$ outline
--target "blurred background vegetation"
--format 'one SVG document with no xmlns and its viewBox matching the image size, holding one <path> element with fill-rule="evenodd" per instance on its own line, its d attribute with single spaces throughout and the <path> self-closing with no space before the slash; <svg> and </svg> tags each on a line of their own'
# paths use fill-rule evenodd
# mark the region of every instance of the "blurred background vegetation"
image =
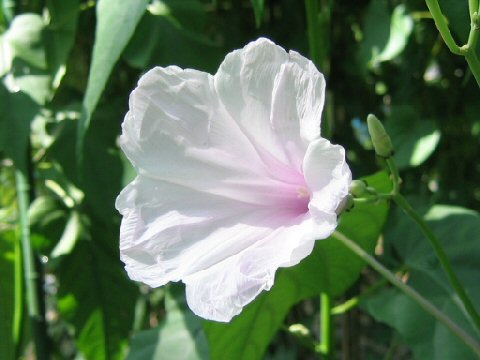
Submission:
<svg viewBox="0 0 480 360">
<path fill-rule="evenodd" d="M 176 65 L 214 73 L 226 54 L 261 36 L 313 59 L 327 79 L 328 92 L 322 134 L 343 145 L 355 178 L 371 175 L 384 166 L 373 154 L 364 119 L 372 111 L 383 120 L 396 148 L 395 159 L 401 170 L 403 191 L 436 230 L 459 275 L 478 308 L 480 304 L 480 223 L 478 215 L 480 208 L 480 91 L 464 59 L 450 53 L 438 32 L 423 0 L 368 0 L 346 1 L 320 0 L 97 0 L 0 0 L 0 359 L 83 359 L 315 359 L 312 343 L 320 337 L 318 289 L 297 291 L 296 283 L 327 283 L 337 305 L 353 297 L 353 308 L 334 308 L 333 348 L 329 359 L 476 359 L 475 355 L 425 313 L 360 263 L 347 271 L 350 255 L 326 244 L 300 268 L 282 270 L 272 293 L 263 295 L 231 324 L 223 325 L 201 321 L 186 308 L 181 284 L 153 290 L 129 280 L 119 259 L 118 241 L 120 218 L 113 205 L 117 194 L 136 175 L 116 144 L 121 122 L 128 108 L 128 96 L 142 73 L 154 66 Z M 455 306 L 453 293 L 428 245 L 400 212 L 383 204 L 371 211 L 361 207 L 343 222 L 353 238 L 377 255 L 379 259 L 475 335 L 463 313 Z M 440 4 L 458 43 L 465 44 L 471 27 L 467 0 L 441 0 Z M 380 188 L 388 185 L 387 177 L 380 172 L 369 179 Z M 316 262 L 334 265 L 309 269 Z"/>
</svg>

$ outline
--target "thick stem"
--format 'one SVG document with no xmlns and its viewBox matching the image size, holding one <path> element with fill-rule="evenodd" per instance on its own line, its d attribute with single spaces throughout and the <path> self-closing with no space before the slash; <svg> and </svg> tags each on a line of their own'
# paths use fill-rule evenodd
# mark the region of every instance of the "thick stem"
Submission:
<svg viewBox="0 0 480 360">
<path fill-rule="evenodd" d="M 416 222 L 425 236 L 429 241 L 447 276 L 451 284 L 458 296 L 468 316 L 477 330 L 480 331 L 480 317 L 461 283 L 456 275 L 444 250 L 440 242 L 436 237 L 420 215 L 415 211 L 401 194 L 394 194 L 393 199 L 398 206 L 411 218 Z"/>
<path fill-rule="evenodd" d="M 23 266 L 23 272 L 25 284 L 27 308 L 31 326 L 32 333 L 36 350 L 37 359 L 42 360 L 49 359 L 45 330 L 45 323 L 43 315 L 40 310 L 40 304 L 37 291 L 37 283 L 38 275 L 36 271 L 33 250 L 31 244 L 29 224 L 28 214 L 29 202 L 29 184 L 24 171 L 16 169 L 16 182 L 21 234 Z"/>
<path fill-rule="evenodd" d="M 479 7 L 479 1 L 477 0 L 469 0 L 469 9 L 470 17 L 472 18 L 474 13 L 478 11 Z"/>
<path fill-rule="evenodd" d="M 319 352 L 323 355 L 323 359 L 328 360 L 333 359 L 332 348 L 332 329 L 331 300 L 331 296 L 326 293 L 322 293 L 321 296 L 320 331 L 321 340 L 319 346 Z"/>
<path fill-rule="evenodd" d="M 433 304 L 422 296 L 415 290 L 400 280 L 390 271 L 353 241 L 340 232 L 335 231 L 333 235 L 336 239 L 340 241 L 348 248 L 362 259 L 391 283 L 409 297 L 427 312 L 440 322 L 444 324 L 447 328 L 478 355 L 480 356 L 480 343 L 471 336 L 455 323 L 447 316 L 442 312 Z"/>
</svg>

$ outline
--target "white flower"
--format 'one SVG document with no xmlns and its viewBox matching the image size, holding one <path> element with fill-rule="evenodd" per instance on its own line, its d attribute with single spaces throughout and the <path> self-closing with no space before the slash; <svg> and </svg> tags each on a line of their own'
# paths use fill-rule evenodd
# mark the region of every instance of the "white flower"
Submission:
<svg viewBox="0 0 480 360">
<path fill-rule="evenodd" d="M 125 118 L 119 144 L 138 172 L 137 178 L 124 189 L 117 199 L 116 206 L 123 216 L 120 238 L 121 258 L 130 277 L 156 288 L 173 280 L 186 283 L 187 302 L 193 311 L 204 318 L 219 321 L 228 321 L 237 314 L 263 290 L 271 289 L 277 268 L 294 266 L 311 253 L 315 240 L 327 238 L 337 226 L 336 210 L 348 192 L 352 174 L 345 162 L 344 149 L 320 137 L 320 124 L 325 92 L 324 78 L 310 61 L 294 51 L 287 52 L 267 39 L 262 38 L 228 54 L 215 75 L 179 67 L 154 68 L 142 77 L 130 98 L 130 109 Z"/>
</svg>

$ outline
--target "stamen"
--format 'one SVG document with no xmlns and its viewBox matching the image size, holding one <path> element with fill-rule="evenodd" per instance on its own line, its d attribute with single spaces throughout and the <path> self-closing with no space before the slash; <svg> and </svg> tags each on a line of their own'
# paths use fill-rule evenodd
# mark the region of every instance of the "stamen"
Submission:
<svg viewBox="0 0 480 360">
<path fill-rule="evenodd" d="M 309 198 L 311 194 L 307 188 L 303 186 L 302 185 L 299 189 L 298 187 L 297 197 L 300 199 L 305 198 Z"/>
</svg>

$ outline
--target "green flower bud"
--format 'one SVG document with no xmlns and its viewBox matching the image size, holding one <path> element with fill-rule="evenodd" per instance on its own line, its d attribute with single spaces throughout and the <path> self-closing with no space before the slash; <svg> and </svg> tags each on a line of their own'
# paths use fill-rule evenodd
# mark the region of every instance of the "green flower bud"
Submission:
<svg viewBox="0 0 480 360">
<path fill-rule="evenodd" d="M 375 151 L 377 155 L 386 158 L 390 158 L 393 154 L 393 145 L 390 138 L 380 120 L 373 114 L 369 114 L 367 118 L 367 122 L 368 130 L 370 134 Z"/>
<path fill-rule="evenodd" d="M 367 183 L 363 180 L 353 180 L 350 186 L 350 194 L 351 194 L 355 197 L 361 197 L 367 193 Z"/>
</svg>

